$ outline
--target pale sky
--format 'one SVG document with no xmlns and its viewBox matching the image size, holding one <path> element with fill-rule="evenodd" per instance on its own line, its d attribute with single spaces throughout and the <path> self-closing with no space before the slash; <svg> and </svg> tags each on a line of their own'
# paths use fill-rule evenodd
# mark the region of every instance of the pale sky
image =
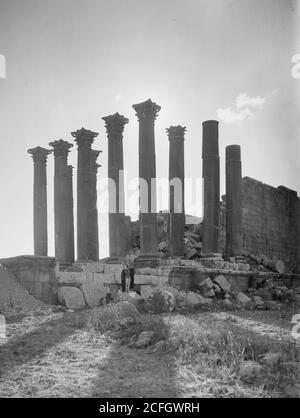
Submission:
<svg viewBox="0 0 300 418">
<path fill-rule="evenodd" d="M 218 119 L 220 124 L 221 192 L 225 191 L 225 170 L 224 151 L 226 146 L 233 143 L 242 145 L 242 173 L 274 186 L 284 185 L 300 192 L 299 91 L 300 81 L 291 77 L 292 56 L 300 52 L 300 43 L 296 29 L 299 24 L 299 0 L 22 0 L 0 0 L 0 54 L 6 58 L 6 78 L 0 78 L 0 189 L 1 193 L 0 240 L 0 258 L 33 252 L 33 161 L 27 153 L 28 148 L 39 146 L 48 147 L 48 143 L 60 138 L 73 142 L 70 132 L 83 127 L 100 133 L 93 148 L 104 150 L 98 161 L 102 166 L 99 171 L 98 181 L 107 176 L 107 137 L 101 117 L 118 112 L 130 119 L 124 133 L 125 168 L 129 180 L 138 176 L 138 124 L 132 105 L 150 98 L 162 107 L 156 123 L 157 177 L 168 177 L 168 141 L 165 129 L 171 125 L 181 124 L 187 127 L 185 147 L 186 178 L 201 178 L 202 122 L 207 119 Z M 53 187 L 53 156 L 48 159 L 48 183 L 49 255 L 54 254 Z M 101 215 L 99 221 L 100 257 L 108 256 L 108 239 L 107 216 Z M 186 204 L 186 213 L 200 216 L 202 212 L 201 203 L 196 205 Z M 70 162 L 76 166 L 76 146 L 70 154 Z M 74 170 L 74 190 L 76 190 L 76 170 Z"/>
</svg>

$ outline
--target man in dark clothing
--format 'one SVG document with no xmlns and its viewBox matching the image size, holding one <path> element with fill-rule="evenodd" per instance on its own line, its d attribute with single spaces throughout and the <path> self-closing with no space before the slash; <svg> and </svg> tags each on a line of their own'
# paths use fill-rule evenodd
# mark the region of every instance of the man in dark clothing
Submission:
<svg viewBox="0 0 300 418">
<path fill-rule="evenodd" d="M 134 264 L 135 258 L 133 254 L 129 254 L 127 257 L 128 261 L 128 265 L 130 278 L 130 289 L 134 289 L 134 273 L 135 275 Z"/>
<path fill-rule="evenodd" d="M 127 279 L 129 274 L 127 266 L 124 264 L 123 264 L 121 272 L 121 280 L 122 292 L 123 292 L 127 291 L 126 280 Z"/>
</svg>

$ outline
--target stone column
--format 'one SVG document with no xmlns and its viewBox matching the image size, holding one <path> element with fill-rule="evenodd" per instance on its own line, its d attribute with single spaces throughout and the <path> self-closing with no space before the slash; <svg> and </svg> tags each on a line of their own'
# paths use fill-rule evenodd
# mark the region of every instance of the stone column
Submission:
<svg viewBox="0 0 300 418">
<path fill-rule="evenodd" d="M 68 165 L 67 178 L 67 185 L 68 207 L 68 216 L 67 220 L 68 224 L 68 260 L 72 263 L 74 263 L 75 259 L 74 250 L 74 210 L 73 187 L 73 169 L 72 165 Z"/>
<path fill-rule="evenodd" d="M 169 150 L 169 207 L 170 209 L 168 227 L 169 251 L 169 255 L 173 257 L 184 257 L 184 238 L 185 218 L 184 195 L 184 135 L 187 128 L 180 126 L 171 126 L 167 131 L 170 143 Z"/>
<path fill-rule="evenodd" d="M 99 261 L 99 246 L 98 225 L 98 220 L 97 197 L 97 176 L 98 168 L 101 167 L 97 162 L 97 158 L 102 151 L 92 150 L 91 155 L 91 203 L 90 226 L 90 240 L 91 250 L 90 259 L 94 261 Z"/>
<path fill-rule="evenodd" d="M 132 234 L 131 221 L 131 217 L 129 216 L 125 216 L 125 232 L 126 230 L 125 238 L 126 242 L 125 244 L 126 252 L 129 252 L 131 249 L 132 251 Z"/>
<path fill-rule="evenodd" d="M 71 133 L 74 138 L 78 146 L 77 182 L 77 260 L 88 260 L 91 254 L 89 238 L 90 224 L 91 193 L 91 147 L 94 140 L 99 134 L 82 128 L 80 130 Z"/>
<path fill-rule="evenodd" d="M 146 101 L 133 106 L 139 121 L 139 168 L 140 190 L 140 213 L 139 217 L 140 229 L 140 246 L 141 256 L 146 256 L 150 258 L 158 258 L 157 225 L 156 192 L 156 170 L 155 149 L 154 126 L 155 120 L 161 107 L 149 99 Z"/>
<path fill-rule="evenodd" d="M 47 256 L 48 254 L 47 218 L 47 179 L 46 170 L 47 156 L 53 151 L 40 147 L 36 147 L 27 151 L 32 156 L 34 164 L 34 191 L 33 204 L 34 242 L 34 255 L 43 256 Z"/>
<path fill-rule="evenodd" d="M 123 172 L 124 168 L 123 153 L 123 133 L 125 125 L 128 123 L 128 119 L 118 113 L 102 118 L 105 122 L 106 129 L 108 137 L 108 167 L 109 189 L 109 254 L 111 258 L 117 258 L 121 256 L 126 252 L 125 207 L 124 184 L 124 179 Z"/>
<path fill-rule="evenodd" d="M 231 145 L 226 147 L 226 251 L 227 257 L 242 256 L 242 199 L 241 184 L 242 180 L 241 167 L 241 149 L 239 145 Z"/>
<path fill-rule="evenodd" d="M 63 264 L 71 264 L 72 262 L 69 258 L 70 252 L 68 247 L 69 243 L 68 236 L 68 229 L 69 207 L 67 186 L 68 184 L 68 162 L 67 162 L 69 150 L 73 145 L 61 139 L 48 144 L 53 147 L 54 151 L 54 212 L 55 234 L 55 256 L 58 261 Z"/>
<path fill-rule="evenodd" d="M 206 254 L 218 253 L 219 218 L 220 190 L 219 148 L 218 139 L 218 122 L 213 120 L 203 122 L 203 142 L 202 147 L 203 169 L 203 233 L 202 252 Z"/>
</svg>

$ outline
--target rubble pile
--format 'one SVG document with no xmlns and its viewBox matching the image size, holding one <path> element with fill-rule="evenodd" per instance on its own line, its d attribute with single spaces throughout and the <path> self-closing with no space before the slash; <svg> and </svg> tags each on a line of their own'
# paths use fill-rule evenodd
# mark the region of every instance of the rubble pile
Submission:
<svg viewBox="0 0 300 418">
<path fill-rule="evenodd" d="M 15 279 L 12 273 L 7 270 L 2 266 L 0 266 L 0 314 L 5 316 L 6 318 L 18 315 L 28 314 L 40 311 L 46 311 L 50 308 L 45 304 L 41 301 L 30 295 L 27 290 L 22 287 Z"/>
</svg>

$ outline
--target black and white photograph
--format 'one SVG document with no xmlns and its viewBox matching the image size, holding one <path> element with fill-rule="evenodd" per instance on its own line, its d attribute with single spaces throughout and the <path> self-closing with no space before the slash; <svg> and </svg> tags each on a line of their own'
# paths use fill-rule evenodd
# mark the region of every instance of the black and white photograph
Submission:
<svg viewBox="0 0 300 418">
<path fill-rule="evenodd" d="M 0 0 L 0 399 L 89 398 L 97 416 L 175 413 L 203 413 L 202 398 L 300 398 L 300 0 Z"/>
</svg>

